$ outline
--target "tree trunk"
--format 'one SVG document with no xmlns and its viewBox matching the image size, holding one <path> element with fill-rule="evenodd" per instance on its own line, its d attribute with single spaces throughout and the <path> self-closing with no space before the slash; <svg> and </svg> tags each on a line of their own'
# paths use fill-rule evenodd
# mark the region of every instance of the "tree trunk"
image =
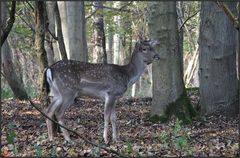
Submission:
<svg viewBox="0 0 240 158">
<path fill-rule="evenodd" d="M 237 24 L 239 24 L 238 29 L 239 27 L 238 34 L 238 93 L 239 95 L 238 102 L 240 102 L 240 2 L 238 2 L 238 19 L 239 23 Z M 240 112 L 240 107 L 239 109 L 239 114 Z"/>
<path fill-rule="evenodd" d="M 21 100 L 29 98 L 24 88 L 24 86 L 23 84 L 16 74 L 15 69 L 13 65 L 11 52 L 9 44 L 7 40 L 6 39 L 1 48 L 1 62 L 3 73 L 15 97 Z M 1 23 L 4 27 L 6 25 L 7 15 L 7 6 L 6 2 L 1 2 Z"/>
<path fill-rule="evenodd" d="M 182 120 L 185 121 L 189 121 L 192 116 L 194 116 L 195 112 L 190 103 L 185 91 L 183 80 L 183 76 L 182 69 L 180 49 L 178 28 L 177 23 L 176 2 L 148 2 L 150 12 L 149 19 L 149 30 L 151 39 L 157 40 L 161 43 L 156 46 L 157 51 L 160 53 L 160 61 L 154 62 L 152 66 L 153 86 L 153 100 L 151 110 L 151 115 L 153 119 L 157 117 L 159 119 L 163 121 L 167 120 L 170 116 L 174 114 Z"/>
<path fill-rule="evenodd" d="M 114 44 L 113 45 L 113 52 L 114 50 L 113 56 L 114 60 L 113 61 L 114 64 L 119 64 L 120 62 L 119 56 L 121 55 L 119 55 L 120 51 L 120 35 L 119 33 L 115 31 L 115 33 L 113 37 Z M 116 25 L 117 28 L 120 28 L 120 22 L 121 20 L 119 15 L 115 15 L 113 20 Z M 121 2 L 122 1 L 117 1 L 119 2 L 114 2 L 113 6 L 114 8 L 118 8 L 120 6 Z"/>
<path fill-rule="evenodd" d="M 66 60 L 68 59 L 67 55 L 66 44 L 67 43 L 67 47 L 68 45 L 68 38 L 68 34 L 64 36 L 66 37 L 64 41 L 64 39 L 63 34 L 62 23 L 60 15 L 59 8 L 57 2 L 55 2 L 55 7 L 56 17 L 57 33 L 58 43 L 60 54 L 62 59 Z M 65 32 L 66 34 L 66 29 Z M 66 41 L 67 41 L 66 43 L 65 41 Z"/>
<path fill-rule="evenodd" d="M 56 12 L 55 8 L 56 6 L 56 2 L 50 1 L 46 1 L 46 5 L 48 21 L 48 29 L 55 37 L 56 35 L 56 28 L 55 30 L 56 24 L 55 26 L 56 20 Z M 47 50 L 48 60 L 48 64 L 51 65 L 56 61 L 60 60 L 60 57 L 58 47 L 56 42 L 58 41 L 52 37 L 52 34 L 51 36 L 49 32 L 48 35 L 47 35 L 50 41 L 48 44 L 49 44 L 48 48 L 45 50 L 50 49 L 49 53 Z"/>
<path fill-rule="evenodd" d="M 13 67 L 11 52 L 9 44 L 7 40 L 6 39 L 1 49 L 1 55 L 2 61 L 1 59 L 2 68 L 4 75 L 4 76 L 8 83 L 11 89 L 12 90 L 15 97 L 21 100 L 27 99 L 28 97 L 28 96 L 25 89 L 23 84 L 19 78 L 16 74 L 14 66 Z"/>
<path fill-rule="evenodd" d="M 180 28 L 183 23 L 182 19 L 184 18 L 183 3 L 183 1 L 177 1 L 176 3 L 178 19 L 178 24 L 177 22 L 178 26 L 179 34 L 179 38 L 180 50 L 179 50 L 181 57 L 180 56 L 181 60 L 181 68 L 182 68 L 181 72 L 183 72 L 183 66 L 184 68 L 183 61 L 183 29 L 180 30 Z"/>
<path fill-rule="evenodd" d="M 69 54 L 69 42 L 68 38 L 69 40 L 68 33 L 68 28 L 67 13 L 67 7 L 66 5 L 67 1 L 58 1 L 57 3 L 60 16 L 60 20 L 58 21 L 60 21 L 63 38 L 64 43 L 65 47 L 66 53 Z M 57 15 L 56 13 L 56 17 L 57 19 Z M 60 52 L 61 53 L 62 53 L 61 49 Z M 59 28 L 61 27 L 56 26 Z M 62 58 L 64 58 L 63 55 Z M 69 59 L 69 56 L 68 57 Z"/>
<path fill-rule="evenodd" d="M 199 70 L 200 88 L 200 100 L 201 112 L 204 114 L 218 113 L 223 114 L 229 116 L 233 116 L 238 113 L 239 103 L 237 100 L 237 87 L 236 60 L 236 30 L 222 10 L 213 2 L 202 2 L 200 15 L 201 19 L 200 30 L 200 44 L 199 48 L 200 56 Z M 236 4 L 232 2 L 228 3 L 230 9 L 234 9 Z"/>
<path fill-rule="evenodd" d="M 97 12 L 92 16 L 93 22 L 93 57 L 93 62 L 98 63 L 107 63 L 107 59 L 106 46 L 105 34 L 104 29 L 103 12 L 103 2 L 101 1 L 95 1 L 94 3 L 93 1 L 93 6 L 92 8 L 93 12 Z"/>
<path fill-rule="evenodd" d="M 65 41 L 68 40 L 69 46 L 69 51 L 67 51 L 68 55 L 68 58 L 71 59 L 82 61 L 87 61 L 88 58 L 87 53 L 87 46 L 86 37 L 85 32 L 86 34 L 85 27 L 85 17 L 84 2 L 82 1 L 75 2 L 73 1 L 67 1 L 66 4 L 67 2 L 66 8 L 67 6 L 67 23 L 68 35 L 68 39 L 64 39 Z"/>
<path fill-rule="evenodd" d="M 10 9 L 9 20 L 7 22 L 6 26 L 2 28 L 1 26 L 1 46 L 3 45 L 9 34 L 11 30 L 15 20 L 16 5 L 16 1 L 12 1 L 11 10 Z"/>
<path fill-rule="evenodd" d="M 108 35 L 106 38 L 106 45 L 107 59 L 107 63 L 112 64 L 113 62 L 113 30 L 112 29 L 107 27 L 108 31 L 107 29 Z"/>
<path fill-rule="evenodd" d="M 45 24 L 45 20 L 44 15 L 46 10 L 45 9 L 45 2 L 43 1 L 36 1 L 35 4 L 35 24 L 36 22 L 35 29 L 35 33 L 36 31 L 35 38 L 35 44 L 37 55 L 39 66 L 40 66 L 39 71 L 39 82 L 38 80 L 39 88 L 39 98 L 42 99 L 46 94 L 42 91 L 43 89 L 43 83 L 42 85 L 43 78 L 43 74 L 44 70 L 48 65 L 47 59 L 47 55 L 44 47 L 45 29 L 46 25 Z"/>
</svg>

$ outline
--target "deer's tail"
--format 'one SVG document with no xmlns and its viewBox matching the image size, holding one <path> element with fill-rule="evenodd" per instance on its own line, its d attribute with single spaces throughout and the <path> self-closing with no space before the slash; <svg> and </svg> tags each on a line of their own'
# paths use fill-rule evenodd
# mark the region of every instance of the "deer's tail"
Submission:
<svg viewBox="0 0 240 158">
<path fill-rule="evenodd" d="M 47 106 L 49 105 L 50 101 L 49 96 L 48 96 L 50 92 L 50 88 L 52 83 L 52 76 L 51 69 L 49 68 L 47 68 L 44 70 L 42 86 L 42 91 L 44 94 L 44 98 L 43 102 L 44 100 L 44 105 Z"/>
<path fill-rule="evenodd" d="M 50 92 L 50 88 L 52 84 L 52 80 L 53 82 L 52 77 L 52 72 L 50 68 L 46 68 L 44 72 L 44 83 L 45 85 L 44 86 L 47 93 L 48 95 Z"/>
</svg>

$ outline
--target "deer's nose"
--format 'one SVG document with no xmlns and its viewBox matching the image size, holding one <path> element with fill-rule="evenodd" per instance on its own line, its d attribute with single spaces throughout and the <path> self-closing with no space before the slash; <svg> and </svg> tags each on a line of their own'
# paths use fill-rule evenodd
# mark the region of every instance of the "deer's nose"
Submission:
<svg viewBox="0 0 240 158">
<path fill-rule="evenodd" d="M 154 56 L 154 60 L 155 59 L 159 60 L 160 58 L 161 57 L 157 54 L 155 54 Z"/>
</svg>

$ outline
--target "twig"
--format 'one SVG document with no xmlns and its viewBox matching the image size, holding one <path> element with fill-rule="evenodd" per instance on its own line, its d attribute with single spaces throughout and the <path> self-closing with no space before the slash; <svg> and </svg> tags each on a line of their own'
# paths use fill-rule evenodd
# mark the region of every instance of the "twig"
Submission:
<svg viewBox="0 0 240 158">
<path fill-rule="evenodd" d="M 33 31 L 31 32 L 35 32 L 35 30 L 31 25 L 27 23 L 25 19 L 22 17 L 21 16 L 19 13 L 16 13 L 16 14 L 28 27 Z"/>
<path fill-rule="evenodd" d="M 200 12 L 200 10 L 197 11 L 197 12 L 190 16 L 184 21 L 180 27 L 179 32 L 181 30 L 183 26 L 187 23 L 187 21 L 194 17 L 194 16 Z"/>
<path fill-rule="evenodd" d="M 58 40 L 58 37 L 53 34 L 49 29 L 47 26 L 47 30 L 53 38 L 53 39 Z"/>
<path fill-rule="evenodd" d="M 90 15 L 86 16 L 85 19 L 86 21 L 88 19 L 96 13 L 99 9 L 98 7 L 97 9 L 93 11 Z"/>
<path fill-rule="evenodd" d="M 133 2 L 126 4 L 122 6 L 119 8 L 110 7 L 106 6 L 102 6 L 100 7 L 92 4 L 90 5 L 85 5 L 88 6 L 92 6 L 101 8 L 105 9 L 103 8 L 117 11 L 131 12 L 132 12 L 134 11 L 127 9 L 122 9 L 128 5 L 129 5 Z"/>
<path fill-rule="evenodd" d="M 58 125 L 63 128 L 71 132 L 79 137 L 86 142 L 92 145 L 100 148 L 105 150 L 105 151 L 113 153 L 120 156 L 124 156 L 122 154 L 112 149 L 107 148 L 103 146 L 100 146 L 100 145 L 93 142 L 92 142 L 79 134 L 75 131 L 68 128 L 60 124 L 46 115 L 45 113 L 41 111 L 41 109 L 34 104 L 31 100 L 30 97 L 28 100 L 33 107 L 37 109 L 37 111 L 38 111 L 46 118 L 50 120 Z"/>
<path fill-rule="evenodd" d="M 32 10 L 33 12 L 35 10 L 33 6 L 32 7 L 31 3 L 28 2 L 30 1 L 26 1 L 26 2 Z"/>
</svg>

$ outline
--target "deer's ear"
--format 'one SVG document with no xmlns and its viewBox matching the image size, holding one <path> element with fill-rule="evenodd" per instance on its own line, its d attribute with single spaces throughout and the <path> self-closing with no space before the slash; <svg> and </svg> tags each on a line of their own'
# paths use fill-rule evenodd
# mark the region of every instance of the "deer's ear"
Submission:
<svg viewBox="0 0 240 158">
<path fill-rule="evenodd" d="M 150 44 L 153 48 L 156 44 L 160 44 L 159 43 L 157 40 L 151 40 L 150 43 Z"/>
</svg>

